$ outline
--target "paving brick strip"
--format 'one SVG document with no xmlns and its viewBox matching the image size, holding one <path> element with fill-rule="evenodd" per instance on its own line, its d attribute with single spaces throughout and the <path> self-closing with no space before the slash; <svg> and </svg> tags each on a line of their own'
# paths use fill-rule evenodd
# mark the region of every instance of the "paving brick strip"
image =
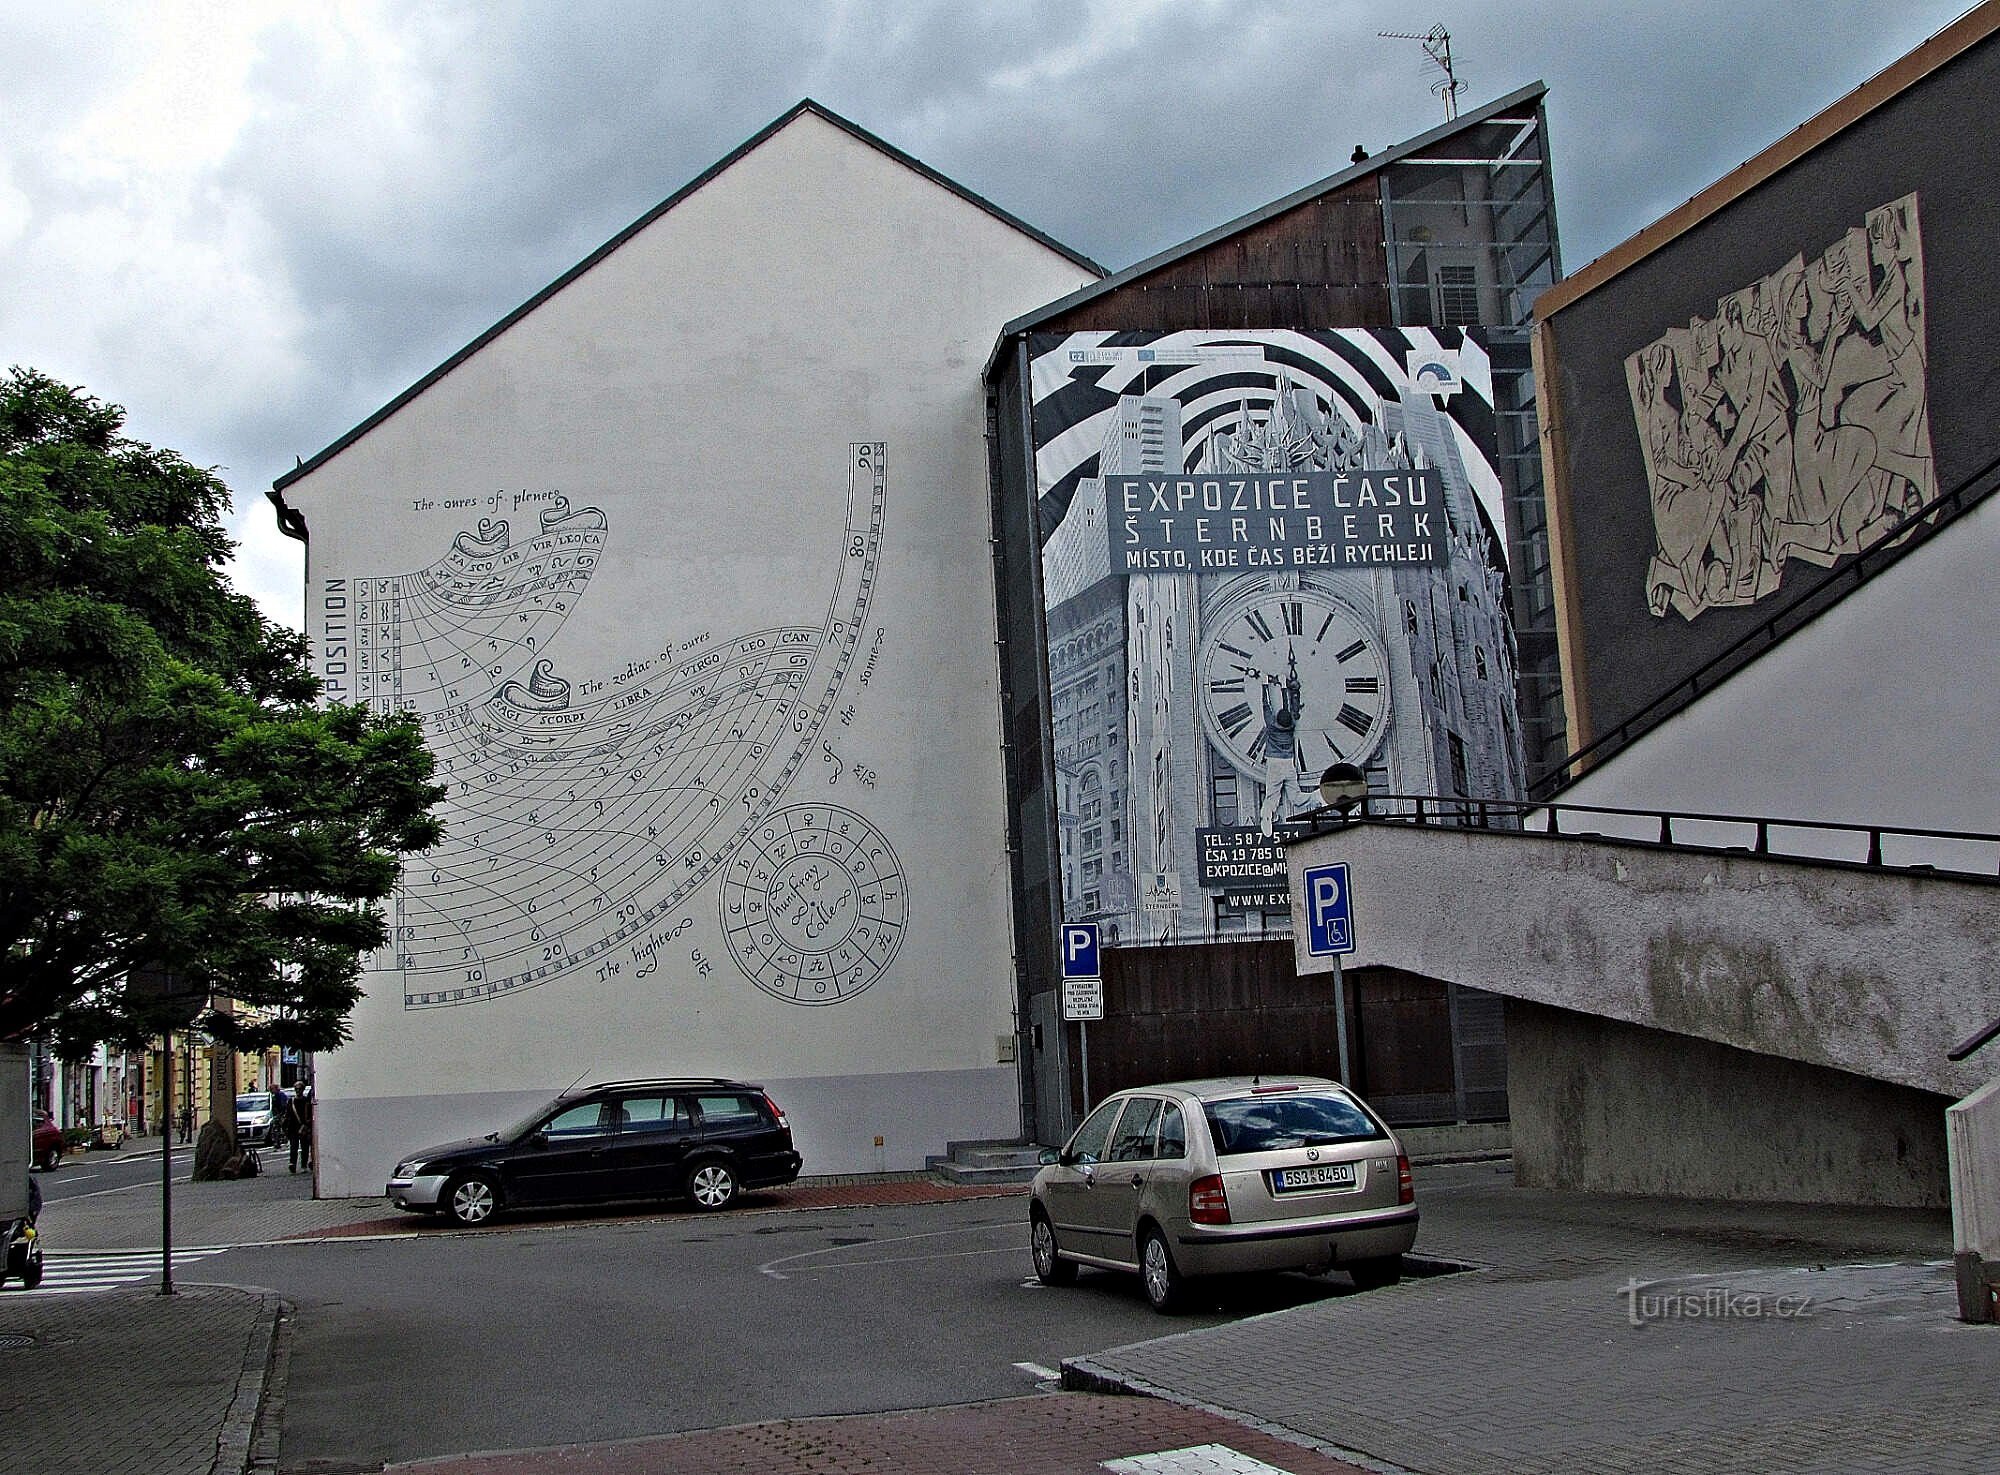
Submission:
<svg viewBox="0 0 2000 1475">
<path fill-rule="evenodd" d="M 0 1469 L 35 1475 L 207 1475 L 244 1470 L 282 1302 L 267 1293 L 219 1286 L 188 1286 L 165 1298 L 154 1288 L 69 1296 L 0 1294 Z"/>
<path fill-rule="evenodd" d="M 742 1193 L 732 1211 L 738 1213 L 894 1206 L 1025 1195 L 1025 1185 L 970 1186 L 943 1184 L 927 1179 L 900 1179 L 809 1183 L 778 1189 Z M 661 1217 L 659 1208 L 649 1207 L 639 1210 L 566 1210 L 543 1213 L 515 1213 L 469 1231 L 443 1217 L 402 1213 L 297 1231 L 286 1239 L 318 1239 L 393 1234 L 480 1233 L 502 1232 L 534 1223 L 614 1222 L 618 1220 Z M 701 1212 L 675 1205 L 666 1212 L 678 1215 Z"/>
<path fill-rule="evenodd" d="M 1362 1475 L 1360 1468 L 1265 1432 L 1168 1402 L 1134 1397 L 1063 1394 L 899 1414 L 783 1421 L 666 1437 L 505 1453 L 469 1455 L 388 1466 L 397 1475 L 762 1475 L 811 1475 L 865 1471 L 874 1475 L 965 1475 L 969 1472 L 1003 1472 L 1007 1475 L 1103 1475 L 1107 1461 L 1138 1461 L 1131 1469 L 1165 1469 L 1181 1475 L 1258 1470 L 1246 1459 L 1291 1475 Z M 1199 1451 L 1167 1465 L 1144 1460 L 1175 1451 Z"/>
</svg>

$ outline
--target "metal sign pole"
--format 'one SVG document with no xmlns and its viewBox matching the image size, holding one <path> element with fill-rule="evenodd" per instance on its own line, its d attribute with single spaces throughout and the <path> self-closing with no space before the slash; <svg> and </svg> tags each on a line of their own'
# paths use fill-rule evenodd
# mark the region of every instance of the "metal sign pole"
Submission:
<svg viewBox="0 0 2000 1475">
<path fill-rule="evenodd" d="M 162 1032 L 162 1142 L 161 1153 L 162 1175 L 162 1276 L 159 1294 L 168 1296 L 175 1295 L 172 1274 L 172 1244 L 171 1165 L 173 1138 L 172 1102 L 173 1070 L 173 1040 L 170 1027 Z"/>
<path fill-rule="evenodd" d="M 1337 1067 L 1342 1085 L 1353 1086 L 1351 1071 L 1347 1000 L 1341 961 L 1336 956 L 1333 967 L 1334 997 L 1336 1017 Z"/>
<path fill-rule="evenodd" d="M 1092 1103 L 1089 1078 L 1088 1027 L 1087 1022 L 1079 1021 L 1079 1034 L 1081 1045 L 1081 1060 L 1083 1095 L 1083 1111 L 1086 1116 L 1092 1108 Z"/>
</svg>

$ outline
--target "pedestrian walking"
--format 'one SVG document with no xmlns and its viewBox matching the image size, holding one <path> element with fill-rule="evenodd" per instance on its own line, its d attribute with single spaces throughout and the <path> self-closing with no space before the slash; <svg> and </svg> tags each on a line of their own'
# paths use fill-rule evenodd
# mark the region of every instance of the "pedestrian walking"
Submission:
<svg viewBox="0 0 2000 1475">
<path fill-rule="evenodd" d="M 193 1134 L 193 1111 L 191 1106 L 182 1106 L 179 1115 L 179 1134 L 181 1145 L 191 1142 Z"/>
<path fill-rule="evenodd" d="M 311 1167 L 312 1091 L 310 1084 L 302 1084 L 288 1099 L 284 1121 L 289 1150 L 289 1171 L 295 1173 L 304 1165 L 309 1171 Z"/>
</svg>

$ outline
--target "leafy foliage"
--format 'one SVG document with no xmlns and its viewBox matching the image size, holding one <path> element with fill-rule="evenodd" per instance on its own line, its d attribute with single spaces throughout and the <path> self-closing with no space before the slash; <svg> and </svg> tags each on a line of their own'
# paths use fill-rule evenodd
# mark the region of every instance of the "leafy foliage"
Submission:
<svg viewBox="0 0 2000 1475">
<path fill-rule="evenodd" d="M 33 371 L 14 369 L 0 384 L 0 1039 L 50 1029 L 67 1051 L 101 1040 L 132 1044 L 158 1031 L 156 1007 L 128 973 L 163 969 L 191 988 L 252 1006 L 238 1015 L 210 1011 L 200 1027 L 245 1049 L 277 1043 L 321 1050 L 341 1043 L 359 988 L 360 955 L 386 940 L 380 902 L 392 890 L 402 853 L 429 847 L 442 833 L 430 811 L 442 795 L 416 718 L 319 704 L 304 637 L 272 622 L 226 582 L 228 489 L 210 472 L 121 435 L 124 412 Z"/>
</svg>

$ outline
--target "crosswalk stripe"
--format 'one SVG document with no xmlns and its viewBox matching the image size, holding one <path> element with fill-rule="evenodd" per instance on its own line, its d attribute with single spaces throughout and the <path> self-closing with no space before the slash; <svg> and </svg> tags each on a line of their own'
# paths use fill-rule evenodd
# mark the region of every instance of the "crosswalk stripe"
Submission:
<svg viewBox="0 0 2000 1475">
<path fill-rule="evenodd" d="M 78 1253 L 45 1256 L 43 1283 L 33 1291 L 26 1291 L 11 1279 L 3 1293 L 10 1297 L 21 1294 L 44 1295 L 73 1295 L 107 1290 L 144 1281 L 160 1274 L 162 1260 L 156 1255 Z M 174 1253 L 174 1264 L 179 1268 L 224 1251 L 218 1248 L 178 1250 Z"/>
</svg>

